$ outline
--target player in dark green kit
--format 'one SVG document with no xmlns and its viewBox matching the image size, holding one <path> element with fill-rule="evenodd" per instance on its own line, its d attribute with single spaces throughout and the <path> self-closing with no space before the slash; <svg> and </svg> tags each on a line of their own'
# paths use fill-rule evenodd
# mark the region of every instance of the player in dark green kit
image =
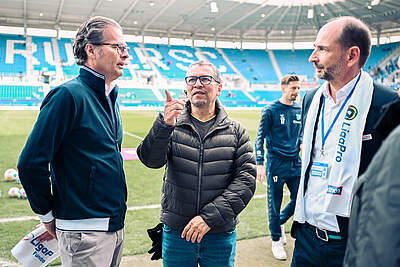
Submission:
<svg viewBox="0 0 400 267">
<path fill-rule="evenodd" d="M 294 75 L 286 75 L 281 79 L 282 93 L 282 97 L 263 109 L 257 134 L 255 145 L 257 164 L 257 179 L 262 183 L 267 176 L 268 188 L 268 204 L 269 224 L 272 240 L 272 251 L 275 258 L 281 260 L 286 260 L 287 256 L 283 247 L 286 243 L 283 225 L 294 213 L 296 197 L 300 178 L 301 164 L 299 153 L 301 141 L 300 133 L 301 123 L 301 105 L 295 102 L 299 94 L 300 86 L 300 82 L 298 76 Z M 283 189 L 285 182 L 290 192 L 290 201 L 281 213 L 280 211 L 283 194 Z M 266 168 L 264 168 L 264 139 L 267 152 L 267 159 Z"/>
</svg>

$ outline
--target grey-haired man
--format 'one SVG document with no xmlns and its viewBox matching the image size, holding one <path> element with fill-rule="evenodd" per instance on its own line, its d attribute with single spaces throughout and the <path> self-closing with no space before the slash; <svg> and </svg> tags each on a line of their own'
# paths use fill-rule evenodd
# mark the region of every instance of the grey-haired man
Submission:
<svg viewBox="0 0 400 267">
<path fill-rule="evenodd" d="M 21 154 L 18 165 L 19 175 L 28 197 L 32 209 L 38 215 L 50 234 L 57 239 L 63 266 L 118 266 L 121 260 L 122 254 L 127 192 L 121 152 L 122 130 L 118 105 L 116 101 L 118 88 L 111 83 L 123 74 L 124 61 L 128 58 L 128 50 L 122 34 L 122 29 L 118 23 L 111 19 L 103 17 L 94 17 L 87 20 L 79 27 L 74 44 L 74 53 L 81 68 L 78 77 L 51 90 L 44 100 L 36 123 Z"/>
</svg>

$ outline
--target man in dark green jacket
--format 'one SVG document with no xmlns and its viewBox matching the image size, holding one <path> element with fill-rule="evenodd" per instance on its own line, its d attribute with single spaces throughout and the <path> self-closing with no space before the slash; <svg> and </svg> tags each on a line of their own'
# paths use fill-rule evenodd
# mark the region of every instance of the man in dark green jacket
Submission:
<svg viewBox="0 0 400 267">
<path fill-rule="evenodd" d="M 118 87 L 111 83 L 123 74 L 124 61 L 129 57 L 127 47 L 123 39 L 122 30 L 118 23 L 105 17 L 94 17 L 83 23 L 78 30 L 74 44 L 74 53 L 81 67 L 79 76 L 51 90 L 44 100 L 36 123 L 20 156 L 18 165 L 19 175 L 33 211 L 38 215 L 50 234 L 58 239 L 59 250 L 63 266 L 118 266 L 122 256 L 124 220 L 126 209 L 127 190 L 121 154 L 122 126 L 117 100 Z"/>
<path fill-rule="evenodd" d="M 217 98 L 221 94 L 222 85 L 219 71 L 209 62 L 200 61 L 190 65 L 186 78 L 188 101 L 180 99 L 173 99 L 166 89 L 167 97 L 163 115 L 158 116 L 147 136 L 138 148 L 138 156 L 145 165 L 151 168 L 160 168 L 166 165 L 161 200 L 161 220 L 164 225 L 162 241 L 162 258 L 165 267 L 178 266 L 211 266 L 234 266 L 237 216 L 246 206 L 254 194 L 256 170 L 255 159 L 249 136 L 243 126 L 229 118 Z"/>
</svg>

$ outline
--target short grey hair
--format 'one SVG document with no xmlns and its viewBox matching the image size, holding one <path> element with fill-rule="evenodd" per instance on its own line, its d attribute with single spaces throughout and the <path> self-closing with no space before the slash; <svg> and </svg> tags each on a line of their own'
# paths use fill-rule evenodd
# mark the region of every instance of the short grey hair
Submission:
<svg viewBox="0 0 400 267">
<path fill-rule="evenodd" d="M 221 79 L 221 75 L 219 71 L 216 67 L 216 66 L 209 62 L 204 60 L 200 60 L 195 62 L 190 65 L 189 66 L 188 70 L 195 66 L 202 66 L 204 65 L 212 67 L 213 73 L 212 75 L 215 80 L 220 83 L 222 82 Z"/>
<path fill-rule="evenodd" d="M 110 18 L 99 16 L 95 16 L 87 20 L 78 28 L 76 36 L 73 42 L 73 51 L 78 65 L 84 65 L 87 60 L 87 56 L 85 48 L 87 44 L 92 43 L 100 43 L 104 41 L 104 32 L 106 27 L 111 26 L 119 28 L 122 30 L 121 26 L 114 20 Z"/>
</svg>

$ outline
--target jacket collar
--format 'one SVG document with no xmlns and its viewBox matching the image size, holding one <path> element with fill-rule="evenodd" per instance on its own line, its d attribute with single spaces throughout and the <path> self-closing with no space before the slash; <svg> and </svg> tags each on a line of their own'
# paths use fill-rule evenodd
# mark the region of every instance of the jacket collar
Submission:
<svg viewBox="0 0 400 267">
<path fill-rule="evenodd" d="M 105 76 L 84 65 L 82 67 L 81 65 L 79 76 L 86 85 L 95 91 L 104 95 L 105 95 Z M 111 98 L 116 99 L 118 92 L 118 86 L 115 86 L 111 92 L 110 95 Z"/>
</svg>

